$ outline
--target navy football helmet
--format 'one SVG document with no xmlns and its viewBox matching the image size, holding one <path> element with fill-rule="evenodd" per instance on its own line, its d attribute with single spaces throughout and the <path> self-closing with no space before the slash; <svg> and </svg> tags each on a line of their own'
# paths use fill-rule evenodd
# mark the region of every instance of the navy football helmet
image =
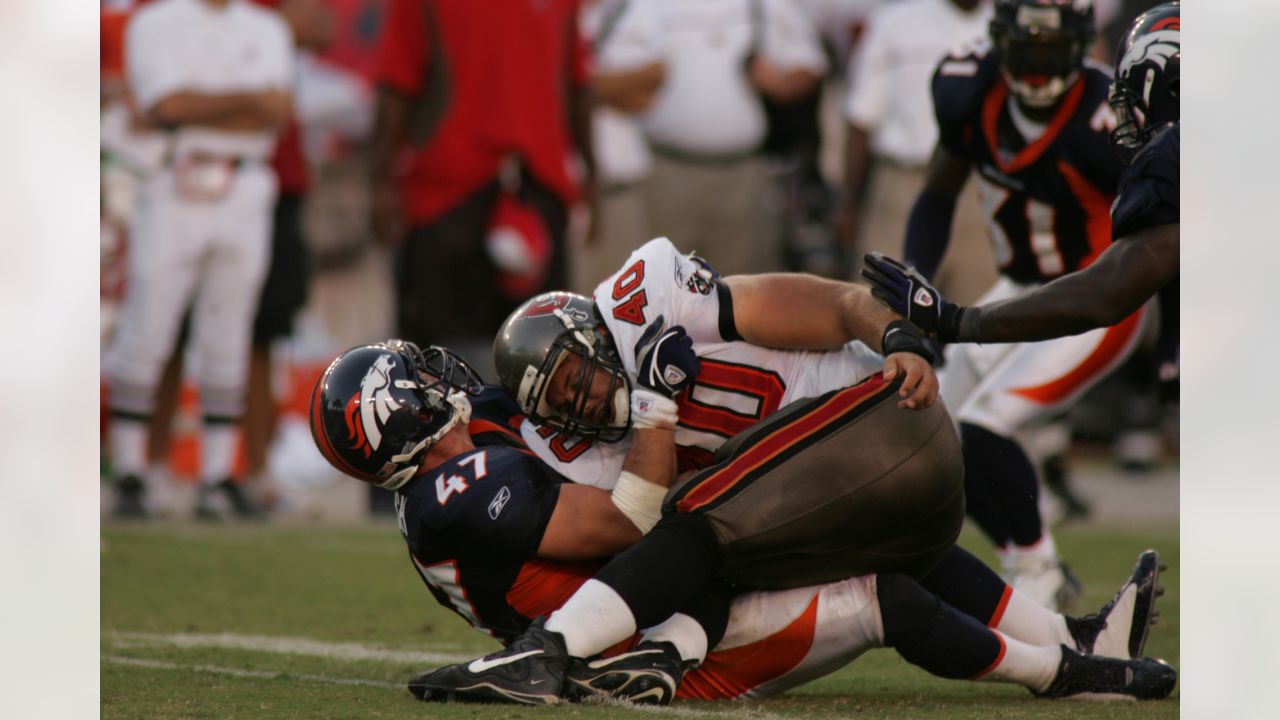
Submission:
<svg viewBox="0 0 1280 720">
<path fill-rule="evenodd" d="M 551 292 L 533 297 L 515 310 L 500 328 L 494 344 L 495 364 L 500 383 L 515 400 L 529 419 L 566 435 L 615 442 L 623 438 L 630 426 L 630 383 L 612 339 L 608 335 L 591 298 L 567 292 Z M 571 381 L 573 396 L 565 407 L 553 407 L 545 397 L 550 379 L 569 356 L 577 356 L 581 361 L 577 375 Z M 593 417 L 588 410 L 589 391 L 598 371 L 608 377 L 607 401 L 604 406 L 604 417 Z"/>
<path fill-rule="evenodd" d="M 1117 59 L 1109 101 L 1117 115 L 1117 126 L 1111 135 L 1112 142 L 1120 148 L 1135 150 L 1143 146 L 1156 132 L 1179 120 L 1180 47 L 1179 30 L 1180 2 L 1170 2 L 1155 7 L 1138 16 L 1120 42 L 1116 55 Z"/>
<path fill-rule="evenodd" d="M 996 0 L 989 32 L 1003 77 L 1017 97 L 1028 107 L 1049 107 L 1058 101 L 1080 76 L 1085 56 L 1096 33 L 1092 0 Z"/>
<path fill-rule="evenodd" d="M 466 396 L 479 394 L 483 387 L 481 379 L 467 363 L 447 349 L 430 345 L 424 352 L 411 342 L 394 339 L 353 348 L 339 355 L 324 372 L 312 393 L 310 423 L 313 439 L 323 456 L 337 469 L 356 478 L 390 490 L 398 489 L 413 477 L 425 453 L 451 429 L 470 420 L 470 404 Z"/>
</svg>

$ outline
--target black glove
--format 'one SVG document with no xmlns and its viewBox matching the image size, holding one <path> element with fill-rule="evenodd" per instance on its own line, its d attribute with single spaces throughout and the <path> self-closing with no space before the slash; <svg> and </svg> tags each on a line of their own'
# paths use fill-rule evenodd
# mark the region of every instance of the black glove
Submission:
<svg viewBox="0 0 1280 720">
<path fill-rule="evenodd" d="M 658 335 L 652 342 L 637 348 L 637 379 L 641 386 L 670 398 L 674 397 L 691 385 L 701 368 L 700 360 L 694 353 L 692 341 L 682 326 L 675 326 Z"/>
<path fill-rule="evenodd" d="M 873 296 L 918 327 L 928 335 L 943 343 L 954 342 L 957 338 L 961 314 L 965 308 L 948 301 L 916 270 L 877 251 L 864 255 L 864 268 L 861 275 L 871 284 Z"/>
</svg>

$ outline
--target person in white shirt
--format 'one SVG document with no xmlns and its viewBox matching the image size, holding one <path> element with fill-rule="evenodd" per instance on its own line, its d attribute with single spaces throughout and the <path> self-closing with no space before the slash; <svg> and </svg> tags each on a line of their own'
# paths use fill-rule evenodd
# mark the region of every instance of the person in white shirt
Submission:
<svg viewBox="0 0 1280 720">
<path fill-rule="evenodd" d="M 679 239 L 726 275 L 777 268 L 779 251 L 764 231 L 767 178 L 758 152 L 768 130 L 760 96 L 786 102 L 816 91 L 827 64 L 813 27 L 790 0 L 635 0 L 623 8 L 612 37 L 601 52 L 600 63 L 606 67 L 625 54 L 633 65 L 661 60 L 666 71 L 651 106 L 640 118 L 654 155 L 653 170 L 646 184 L 652 231 Z"/>
<path fill-rule="evenodd" d="M 937 137 L 929 83 L 939 61 L 952 50 L 985 37 L 992 14 L 991 0 L 907 0 L 884 4 L 872 13 L 865 33 L 851 61 L 847 99 L 843 110 L 846 121 L 845 195 L 837 229 L 854 265 L 860 265 L 863 253 L 875 250 L 892 254 L 901 250 L 911 202 L 924 184 L 925 169 Z M 956 213 L 953 250 L 939 274 L 938 283 L 947 287 L 948 295 L 975 299 L 994 279 L 980 202 L 973 186 L 963 194 Z"/>
<path fill-rule="evenodd" d="M 652 155 L 637 117 L 651 106 L 665 75 L 665 63 L 643 50 L 637 53 L 635 44 L 607 53 L 603 52 L 616 36 L 619 20 L 631 0 L 589 0 L 582 8 L 581 19 L 582 35 L 591 41 L 596 62 L 592 68 L 591 84 L 596 103 L 592 115 L 592 135 L 598 185 L 591 231 L 586 242 L 572 257 L 572 285 L 577 291 L 588 292 L 603 278 L 612 273 L 634 249 L 652 237 L 643 184 L 652 169 Z"/>
<path fill-rule="evenodd" d="M 117 515 L 143 516 L 148 424 L 163 366 L 172 351 L 184 313 L 191 307 L 203 420 L 198 515 L 214 514 L 209 501 L 215 491 L 223 491 L 241 516 L 254 510 L 232 479 L 238 426 L 243 407 L 253 316 L 269 260 L 272 214 L 278 184 L 268 161 L 278 131 L 292 114 L 293 38 L 287 23 L 276 13 L 243 0 L 158 0 L 139 9 L 126 31 L 127 82 L 142 120 L 169 136 L 164 166 L 142 185 L 129 255 L 128 284 L 119 330 L 103 361 L 112 419 L 109 444 L 120 501 Z"/>
</svg>

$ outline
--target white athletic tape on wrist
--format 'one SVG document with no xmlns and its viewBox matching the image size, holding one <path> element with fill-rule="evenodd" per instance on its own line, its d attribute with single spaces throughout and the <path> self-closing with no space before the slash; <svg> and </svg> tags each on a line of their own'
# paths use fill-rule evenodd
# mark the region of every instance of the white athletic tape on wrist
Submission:
<svg viewBox="0 0 1280 720">
<path fill-rule="evenodd" d="M 662 504 L 668 489 L 648 481 L 631 472 L 622 471 L 611 494 L 611 500 L 620 511 L 629 518 L 642 533 L 646 533 L 660 520 Z"/>
<path fill-rule="evenodd" d="M 678 420 L 678 406 L 674 401 L 658 393 L 642 388 L 634 388 L 631 393 L 631 415 L 633 427 L 637 429 L 674 429 Z"/>
</svg>

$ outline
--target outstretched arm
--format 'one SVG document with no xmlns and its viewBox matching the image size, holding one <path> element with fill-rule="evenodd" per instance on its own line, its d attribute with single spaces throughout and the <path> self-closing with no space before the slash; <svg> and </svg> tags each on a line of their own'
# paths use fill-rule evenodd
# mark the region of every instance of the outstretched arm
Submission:
<svg viewBox="0 0 1280 720">
<path fill-rule="evenodd" d="M 857 340 L 886 355 L 885 378 L 891 381 L 901 374 L 903 378 L 902 396 L 904 407 L 929 407 L 937 397 L 937 381 L 931 366 L 931 358 L 923 347 L 902 348 L 896 343 L 909 339 L 913 329 L 906 325 L 886 349 L 883 341 L 891 325 L 901 318 L 874 300 L 867 287 L 803 274 L 764 274 L 745 276 L 732 276 L 722 279 L 731 292 L 735 328 L 746 342 L 766 347 L 798 349 L 836 349 L 853 340 Z"/>
<path fill-rule="evenodd" d="M 1072 335 L 1119 323 L 1179 274 L 1179 223 L 1154 226 L 1115 241 L 1089 268 L 1061 277 L 1018 297 L 984 306 L 962 307 L 945 300 L 917 271 L 879 253 L 867 254 L 863 276 L 872 284 L 874 296 L 941 342 L 1013 342 L 1036 341 Z"/>
</svg>

